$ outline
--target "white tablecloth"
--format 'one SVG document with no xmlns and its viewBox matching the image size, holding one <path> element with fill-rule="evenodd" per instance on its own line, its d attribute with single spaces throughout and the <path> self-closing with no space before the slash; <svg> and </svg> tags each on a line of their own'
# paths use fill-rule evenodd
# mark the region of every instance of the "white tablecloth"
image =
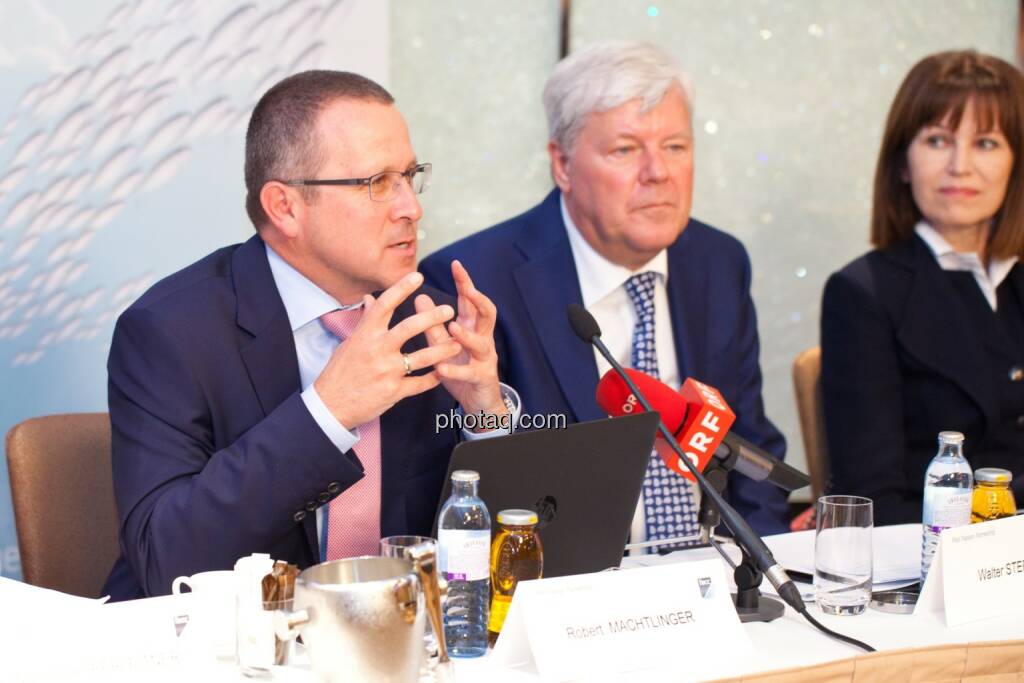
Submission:
<svg viewBox="0 0 1024 683">
<path fill-rule="evenodd" d="M 0 637 L 5 655 L 2 680 L 45 680 L 166 681 L 245 680 L 232 662 L 197 661 L 168 635 L 174 616 L 181 613 L 183 596 L 158 598 L 108 605 L 36 589 L 8 580 L 0 580 L 0 595 L 4 596 L 6 618 L 0 621 Z M 925 615 L 895 615 L 872 610 L 855 617 L 833 617 L 811 607 L 812 614 L 828 627 L 871 644 L 880 651 L 952 643 L 1024 639 L 1024 615 L 1017 614 L 947 629 L 940 617 Z M 717 678 L 815 664 L 857 656 L 861 650 L 827 637 L 787 607 L 785 615 L 774 622 L 744 624 L 754 646 L 751 655 L 722 657 L 715 674 Z M 454 662 L 458 683 L 522 683 L 541 680 L 533 671 L 500 669 L 490 657 Z M 765 539 L 784 567 L 808 563 L 813 547 L 813 536 L 805 532 Z M 891 537 L 888 567 L 912 564 L 919 547 L 920 526 L 909 525 L 883 532 Z M 676 562 L 708 557 L 712 550 L 706 549 L 658 557 L 628 558 L 624 565 Z M 307 667 L 285 667 L 275 670 L 274 681 L 309 681 L 313 678 Z M 678 671 L 658 672 L 657 681 L 687 681 L 684 661 Z M 615 681 L 652 680 L 635 674 L 610 678 Z"/>
<path fill-rule="evenodd" d="M 899 615 L 868 609 L 862 615 L 841 617 L 824 614 L 812 604 L 809 612 L 826 627 L 867 643 L 880 651 L 944 644 L 1024 639 L 1024 615 L 1010 615 L 947 629 L 941 617 L 933 615 Z M 754 645 L 751 656 L 723 658 L 714 677 L 723 677 L 819 664 L 865 654 L 860 649 L 828 637 L 787 606 L 784 616 L 770 623 L 743 624 Z M 915 568 L 920 558 L 920 524 L 875 529 L 875 575 L 881 571 L 890 577 L 909 567 Z M 765 538 L 779 563 L 795 569 L 813 568 L 813 530 Z M 456 671 L 462 675 L 458 680 L 521 683 L 541 680 L 536 674 L 498 669 L 486 659 L 458 661 Z M 713 549 L 699 549 L 658 556 L 624 559 L 624 566 L 656 564 L 719 556 Z M 677 672 L 659 672 L 657 676 L 646 680 L 686 681 L 684 661 Z M 642 676 L 634 675 L 608 678 L 612 681 L 645 680 Z M 799 585 L 807 598 L 813 591 L 809 585 Z M 738 551 L 730 547 L 730 555 L 738 559 Z M 772 589 L 765 580 L 763 588 L 769 593 Z"/>
</svg>

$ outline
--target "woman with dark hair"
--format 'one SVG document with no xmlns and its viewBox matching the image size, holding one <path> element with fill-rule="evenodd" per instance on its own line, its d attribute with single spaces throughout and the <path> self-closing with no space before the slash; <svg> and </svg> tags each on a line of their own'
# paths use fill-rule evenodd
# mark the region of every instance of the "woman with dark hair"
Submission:
<svg viewBox="0 0 1024 683">
<path fill-rule="evenodd" d="M 897 93 L 888 116 L 876 170 L 871 227 L 872 250 L 830 277 L 824 291 L 821 326 L 823 398 L 834 493 L 863 495 L 874 499 L 876 524 L 920 522 L 924 473 L 936 450 L 938 432 L 951 429 L 965 433 L 965 454 L 972 467 L 1000 467 L 1012 470 L 1018 506 L 1024 503 L 1024 265 L 1017 262 L 1024 254 L 1024 80 L 1020 70 L 1000 59 L 969 50 L 930 55 L 913 67 Z"/>
</svg>

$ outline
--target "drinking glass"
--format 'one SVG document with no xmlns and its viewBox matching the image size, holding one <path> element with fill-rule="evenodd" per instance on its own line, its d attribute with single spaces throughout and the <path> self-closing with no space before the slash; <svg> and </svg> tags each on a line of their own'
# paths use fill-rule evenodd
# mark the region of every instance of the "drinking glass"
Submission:
<svg viewBox="0 0 1024 683">
<path fill-rule="evenodd" d="M 425 542 L 433 544 L 436 553 L 436 540 L 430 537 L 411 535 L 398 535 L 394 536 L 385 537 L 380 540 L 380 555 L 384 557 L 402 558 L 406 557 L 405 552 L 407 548 Z"/>
<path fill-rule="evenodd" d="M 864 612 L 870 599 L 872 587 L 872 561 L 873 505 L 871 499 L 855 496 L 823 496 L 816 501 L 815 565 L 814 582 L 817 604 L 824 613 L 836 615 L 857 615 Z"/>
<path fill-rule="evenodd" d="M 437 540 L 431 537 L 412 535 L 397 535 L 381 538 L 380 543 L 380 553 L 383 557 L 406 558 L 406 549 L 424 542 L 432 544 L 436 559 L 437 555 Z M 425 627 L 424 640 L 425 650 L 431 662 L 438 653 L 438 643 L 428 618 Z"/>
<path fill-rule="evenodd" d="M 287 635 L 290 625 L 287 619 L 293 614 L 294 598 L 278 600 L 261 601 L 258 606 L 239 616 L 237 637 L 238 641 L 237 662 L 243 674 L 250 678 L 267 678 L 272 676 L 273 666 L 285 666 L 290 664 L 293 659 L 296 630 Z"/>
</svg>

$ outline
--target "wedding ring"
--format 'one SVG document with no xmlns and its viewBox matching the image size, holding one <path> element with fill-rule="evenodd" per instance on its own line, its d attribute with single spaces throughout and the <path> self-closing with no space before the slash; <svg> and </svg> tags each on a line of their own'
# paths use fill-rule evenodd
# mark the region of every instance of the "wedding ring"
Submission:
<svg viewBox="0 0 1024 683">
<path fill-rule="evenodd" d="M 408 354 L 402 354 L 402 359 L 404 364 L 405 370 L 405 375 L 411 375 L 413 370 L 412 369 L 410 359 Z"/>
</svg>

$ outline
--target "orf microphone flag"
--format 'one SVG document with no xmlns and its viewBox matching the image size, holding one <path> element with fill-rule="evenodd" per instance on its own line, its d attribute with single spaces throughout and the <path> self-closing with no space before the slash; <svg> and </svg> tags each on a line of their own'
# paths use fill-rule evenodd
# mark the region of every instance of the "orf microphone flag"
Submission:
<svg viewBox="0 0 1024 683">
<path fill-rule="evenodd" d="M 678 442 L 682 447 L 686 455 L 699 471 L 703 472 L 735 420 L 735 414 L 728 406 L 718 391 L 712 387 L 688 377 L 679 392 L 687 407 L 687 420 Z M 695 481 L 689 469 L 679 462 L 674 450 L 663 443 L 656 448 L 668 466 L 682 476 Z"/>
<path fill-rule="evenodd" d="M 660 381 L 636 370 L 624 369 L 654 409 L 661 414 L 662 420 L 671 431 L 687 458 L 702 473 L 735 420 L 735 415 L 716 389 L 691 378 L 687 379 L 678 393 Z M 617 416 L 633 412 L 638 402 L 623 380 L 613 371 L 609 371 L 599 382 L 596 393 L 597 402 L 610 416 Z M 659 434 L 655 442 L 655 448 L 668 467 L 680 475 L 694 482 L 694 477 L 686 466 L 680 462 L 677 453 Z"/>
</svg>

